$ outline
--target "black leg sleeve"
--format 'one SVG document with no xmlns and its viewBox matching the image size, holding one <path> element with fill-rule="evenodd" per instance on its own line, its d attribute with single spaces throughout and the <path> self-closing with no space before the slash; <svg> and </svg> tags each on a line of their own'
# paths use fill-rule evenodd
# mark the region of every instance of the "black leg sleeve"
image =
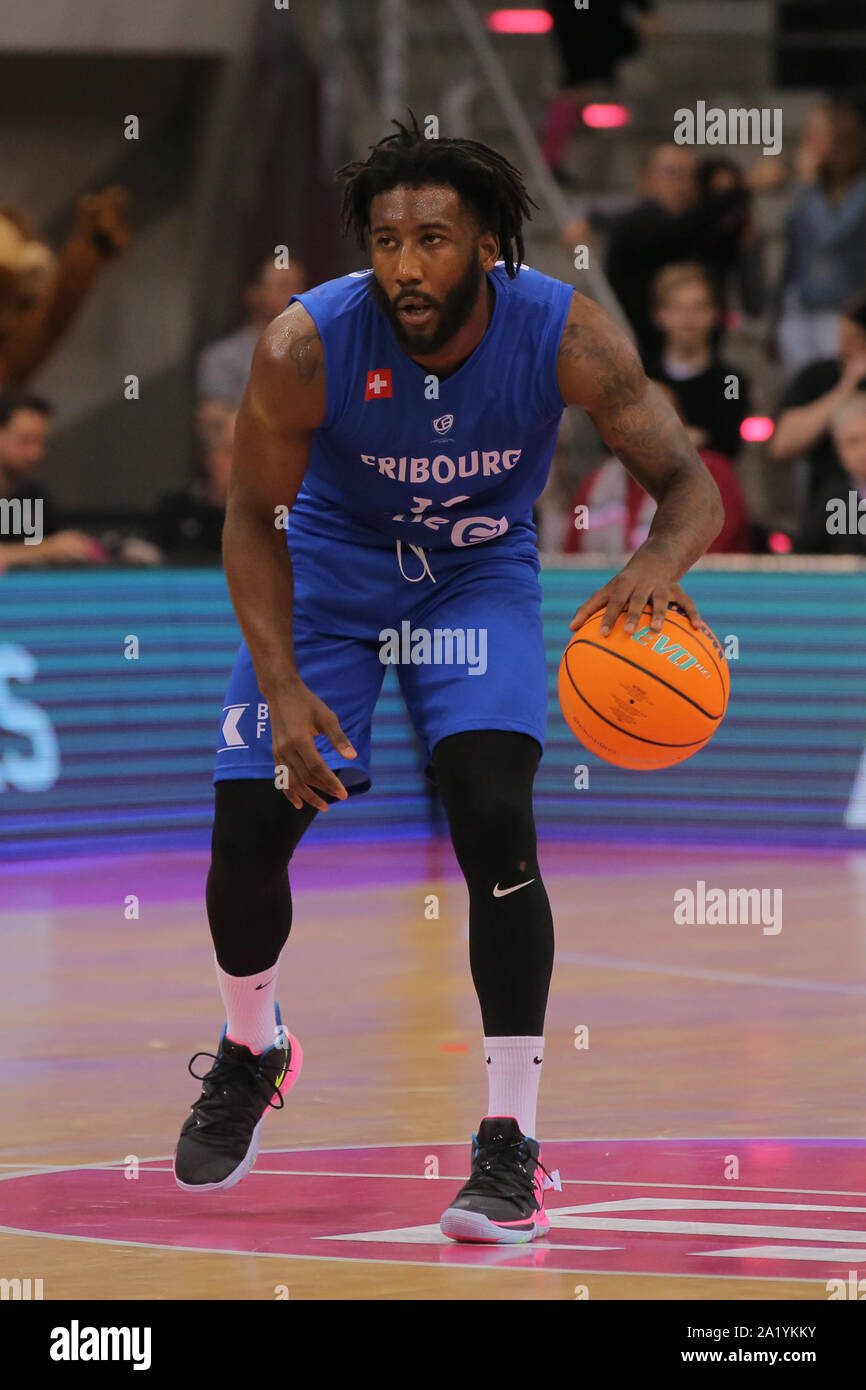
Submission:
<svg viewBox="0 0 866 1390">
<path fill-rule="evenodd" d="M 454 734 L 439 741 L 432 753 L 434 769 L 448 819 L 455 851 L 470 893 L 470 963 L 486 1036 L 541 1036 L 553 963 L 554 941 L 552 915 L 539 868 L 531 792 L 541 750 L 534 738 L 518 732 L 486 730 Z"/>
<path fill-rule="evenodd" d="M 299 812 L 268 779 L 223 780 L 215 784 L 215 813 L 212 838 L 212 858 L 206 886 L 207 913 L 218 963 L 229 974 L 240 976 L 258 974 L 274 965 L 289 935 L 292 919 L 292 901 L 287 869 L 296 846 L 318 812 L 306 805 Z"/>
</svg>

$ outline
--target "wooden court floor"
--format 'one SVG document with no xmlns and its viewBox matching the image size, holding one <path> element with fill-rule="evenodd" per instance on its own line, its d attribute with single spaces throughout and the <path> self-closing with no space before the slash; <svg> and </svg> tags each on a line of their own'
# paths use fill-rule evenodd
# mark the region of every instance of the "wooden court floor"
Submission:
<svg viewBox="0 0 866 1390">
<path fill-rule="evenodd" d="M 863 1083 L 866 986 L 866 854 L 654 847 L 544 841 L 540 857 L 558 930 L 539 1117 L 542 1160 L 562 1173 L 562 1191 L 549 1194 L 554 1225 L 545 1241 L 502 1249 L 457 1246 L 438 1235 L 438 1217 L 468 1172 L 469 1140 L 487 1106 L 479 1018 L 468 969 L 466 892 L 447 842 L 300 846 L 293 868 L 295 923 L 280 975 L 283 1019 L 304 1044 L 304 1070 L 283 1111 L 267 1118 L 257 1170 L 231 1192 L 196 1198 L 174 1187 L 169 1163 L 177 1132 L 198 1089 L 185 1067 L 196 1049 L 214 1050 L 222 1022 L 203 907 L 204 855 L 171 853 L 13 866 L 5 872 L 0 909 L 0 1109 L 0 1278 L 41 1279 L 44 1299 L 827 1299 L 827 1280 L 866 1273 L 866 1120 Z M 676 893 L 761 888 L 776 917 L 714 924 L 675 921 Z"/>
</svg>

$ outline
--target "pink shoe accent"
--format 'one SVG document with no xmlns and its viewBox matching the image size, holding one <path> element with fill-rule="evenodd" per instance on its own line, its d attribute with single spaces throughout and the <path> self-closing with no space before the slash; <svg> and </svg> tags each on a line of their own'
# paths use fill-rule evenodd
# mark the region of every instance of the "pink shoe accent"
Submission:
<svg viewBox="0 0 866 1390">
<path fill-rule="evenodd" d="M 279 1086 L 280 1093 L 284 1095 L 295 1084 L 299 1077 L 303 1060 L 303 1051 L 300 1043 L 292 1034 L 286 1033 L 290 1048 L 290 1064 Z"/>
<path fill-rule="evenodd" d="M 286 1030 L 286 1036 L 290 1049 L 290 1062 L 289 1067 L 280 1080 L 278 1087 L 280 1094 L 284 1096 L 289 1091 L 299 1078 L 303 1060 L 303 1052 L 299 1041 Z M 279 1108 L 268 1102 L 262 1113 L 263 1118 L 268 1110 Z"/>
<path fill-rule="evenodd" d="M 513 1222 L 491 1221 L 490 1224 L 498 1228 L 511 1229 L 530 1229 L 534 1223 L 536 1236 L 546 1234 L 550 1227 L 550 1217 L 544 1206 L 544 1193 L 548 1186 L 556 1186 L 548 1180 L 541 1167 L 537 1162 L 533 1181 L 535 1197 L 538 1204 L 538 1210 L 532 1218 L 524 1218 Z M 557 1182 L 559 1178 L 558 1170 L 556 1170 Z M 560 1185 L 557 1190 L 562 1190 Z"/>
</svg>

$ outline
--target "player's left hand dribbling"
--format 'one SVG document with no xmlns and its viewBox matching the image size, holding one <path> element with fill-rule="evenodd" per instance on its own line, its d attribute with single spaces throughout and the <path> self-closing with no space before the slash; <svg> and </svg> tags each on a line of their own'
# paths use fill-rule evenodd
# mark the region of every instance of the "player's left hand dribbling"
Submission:
<svg viewBox="0 0 866 1390">
<path fill-rule="evenodd" d="M 696 629 L 702 624 L 695 604 L 671 575 L 669 563 L 660 555 L 642 549 L 636 553 L 622 571 L 596 592 L 579 608 L 569 626 L 575 632 L 595 613 L 604 609 L 604 616 L 600 631 L 602 637 L 607 636 L 621 613 L 626 610 L 625 632 L 630 634 L 635 631 L 646 605 L 652 606 L 651 628 L 660 632 L 669 602 L 674 602 L 682 608 Z"/>
</svg>

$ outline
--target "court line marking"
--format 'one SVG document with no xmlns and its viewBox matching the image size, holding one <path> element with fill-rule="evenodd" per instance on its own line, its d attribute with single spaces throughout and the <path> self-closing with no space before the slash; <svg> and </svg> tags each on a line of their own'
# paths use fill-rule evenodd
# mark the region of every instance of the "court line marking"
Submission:
<svg viewBox="0 0 866 1390">
<path fill-rule="evenodd" d="M 832 982 L 803 981 L 780 976 L 764 976 L 747 973 L 652 963 L 578 953 L 555 952 L 555 960 L 569 964 L 594 966 L 640 973 L 647 973 L 737 984 L 748 984 L 774 988 L 823 992 L 846 995 L 866 995 L 866 984 L 849 985 Z"/>
<path fill-rule="evenodd" d="M 540 1263 L 527 1264 L 520 1268 L 511 1268 L 491 1262 L 483 1265 L 444 1263 L 440 1260 L 401 1260 L 344 1256 L 304 1255 L 289 1253 L 225 1249 L 195 1246 L 165 1245 L 147 1242 L 26 1230 L 0 1225 L 0 1233 L 73 1242 L 142 1248 L 162 1251 L 289 1260 L 304 1260 L 344 1264 L 355 1263 L 367 1266 L 392 1265 L 402 1268 L 428 1267 L 444 1270 L 467 1270 L 488 1274 L 499 1269 L 504 1273 L 525 1275 L 529 1272 L 571 1277 L 576 1274 L 620 1278 L 651 1278 L 729 1281 L 815 1285 L 826 1293 L 826 1280 L 779 1276 L 757 1276 L 753 1274 L 672 1274 L 666 1271 L 600 1270 L 582 1268 L 575 1270 L 546 1268 Z M 525 1245 L 497 1246 L 491 1248 L 502 1252 L 502 1258 L 517 1258 L 517 1252 L 533 1253 L 545 1249 L 544 1243 L 530 1242 Z M 453 1243 L 448 1248 L 467 1248 Z M 493 1253 L 489 1247 L 483 1253 Z"/>
<path fill-rule="evenodd" d="M 653 1188 L 683 1190 L 691 1189 L 710 1192 L 753 1192 L 801 1195 L 850 1196 L 866 1199 L 866 1192 L 829 1189 L 809 1189 L 741 1186 L 688 1183 L 668 1183 L 642 1182 L 638 1180 L 596 1179 L 573 1179 L 561 1178 L 562 1186 L 571 1185 Z M 271 1170 L 256 1167 L 248 1176 L 300 1176 L 338 1178 L 364 1178 L 451 1182 L 464 1182 L 467 1174 L 449 1175 L 440 1174 L 434 1179 L 423 1174 L 356 1172 L 341 1170 Z M 156 1172 L 172 1172 L 171 1167 L 153 1167 L 140 1165 L 139 1171 Z M 845 1206 L 838 1210 L 862 1210 L 866 1209 Z M 550 1207 L 551 1212 L 557 1208 Z"/>
<path fill-rule="evenodd" d="M 765 1135 L 745 1136 L 684 1136 L 576 1137 L 548 1140 L 549 1144 L 647 1144 L 651 1146 L 661 1143 L 717 1143 L 721 1145 L 768 1143 L 853 1144 L 866 1146 L 866 1136 L 781 1136 Z M 343 1144 L 301 1145 L 261 1151 L 261 1157 L 280 1154 L 331 1152 L 418 1147 L 448 1147 L 465 1144 L 465 1140 L 423 1141 L 386 1141 L 375 1145 Z M 111 1170 L 119 1171 L 127 1166 L 125 1160 L 114 1159 L 77 1164 L 25 1165 L 10 1173 L 0 1173 L 0 1182 L 47 1173 Z M 578 1184 L 601 1185 L 679 1187 L 696 1187 L 702 1190 L 731 1190 L 727 1187 L 704 1184 L 665 1184 L 643 1183 L 638 1180 L 594 1179 L 566 1179 L 562 1181 Z M 849 1195 L 866 1197 L 866 1193 L 826 1189 L 766 1188 L 751 1188 L 737 1187 L 737 1191 L 794 1192 L 809 1195 Z M 168 1169 L 147 1169 L 147 1171 L 171 1171 L 173 1155 L 162 1154 L 138 1159 L 139 1169 L 151 1164 L 168 1164 Z M 284 1175 L 287 1170 L 270 1170 L 254 1169 L 253 1172 Z M 9 1163 L 0 1163 L 0 1167 L 17 1167 Z"/>
<path fill-rule="evenodd" d="M 769 1245 L 740 1247 L 725 1250 L 701 1251 L 691 1252 L 697 1257 L 707 1257 L 711 1258 L 724 1257 L 743 1259 L 779 1259 L 787 1257 L 793 1260 L 828 1264 L 836 1260 L 859 1262 L 866 1257 L 866 1249 L 839 1247 L 817 1253 L 809 1246 L 794 1246 L 790 1247 L 767 1244 Z"/>
<path fill-rule="evenodd" d="M 317 1240 L 367 1243 L 365 1244 L 435 1245 L 441 1248 L 448 1248 L 454 1244 L 442 1233 L 438 1223 L 428 1223 L 409 1227 L 383 1228 L 344 1234 L 335 1234 L 313 1237 Z M 558 1249 L 597 1252 L 623 1251 L 625 1247 L 620 1245 L 578 1244 L 545 1240 L 544 1249 Z"/>
</svg>

